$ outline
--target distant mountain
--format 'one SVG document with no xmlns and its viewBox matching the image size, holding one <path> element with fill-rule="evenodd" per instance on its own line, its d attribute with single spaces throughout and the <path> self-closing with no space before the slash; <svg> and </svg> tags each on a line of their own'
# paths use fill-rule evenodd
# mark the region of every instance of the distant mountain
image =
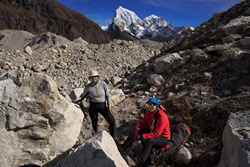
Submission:
<svg viewBox="0 0 250 167">
<path fill-rule="evenodd" d="M 108 31 L 115 31 L 119 30 L 128 34 L 134 37 L 150 39 L 160 41 L 168 41 L 174 38 L 184 30 L 188 28 L 189 27 L 179 27 L 173 28 L 171 24 L 167 21 L 161 17 L 159 17 L 155 15 L 151 15 L 142 20 L 132 11 L 131 11 L 120 6 L 116 11 L 116 13 L 111 23 L 104 27 L 102 27 L 103 30 Z"/>
<path fill-rule="evenodd" d="M 83 15 L 64 6 L 55 0 L 0 0 L 0 30 L 7 29 L 25 30 L 34 34 L 38 34 L 46 32 L 51 32 L 62 36 L 72 40 L 79 37 L 83 39 L 88 42 L 97 44 L 104 43 L 111 41 L 111 39 L 107 32 L 103 31 L 98 25 Z"/>
<path fill-rule="evenodd" d="M 191 27 L 185 26 L 181 26 L 183 27 L 174 27 L 174 31 L 178 33 L 176 34 L 179 34 L 183 31 L 187 30 L 187 29 Z M 193 28 L 191 28 L 191 29 L 192 29 Z"/>
</svg>

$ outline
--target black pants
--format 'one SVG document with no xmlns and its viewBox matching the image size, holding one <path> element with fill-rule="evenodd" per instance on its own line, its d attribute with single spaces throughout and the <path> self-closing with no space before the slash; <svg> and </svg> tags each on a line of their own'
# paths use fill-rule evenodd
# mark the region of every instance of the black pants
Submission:
<svg viewBox="0 0 250 167">
<path fill-rule="evenodd" d="M 90 105 L 89 112 L 92 123 L 92 126 L 95 132 L 99 131 L 98 130 L 98 113 L 100 113 L 106 120 L 109 124 L 109 129 L 111 136 L 115 139 L 117 139 L 116 125 L 114 117 L 107 107 L 105 102 L 101 103 L 90 102 Z"/>
<path fill-rule="evenodd" d="M 138 155 L 140 156 L 138 156 L 142 161 L 146 161 L 146 160 L 152 149 L 153 148 L 159 149 L 171 143 L 172 142 L 163 137 L 157 137 L 159 138 L 152 139 L 148 139 L 144 141 L 143 142 L 143 146 L 142 150 Z M 124 143 L 125 146 L 128 147 L 133 143 L 132 138 L 132 133 L 133 133 L 132 131 Z M 150 133 L 150 129 L 142 129 L 137 132 L 141 135 L 142 134 Z"/>
<path fill-rule="evenodd" d="M 157 137 L 159 138 L 152 139 L 148 139 L 143 142 L 143 147 L 141 153 L 140 152 L 139 157 L 142 161 L 146 161 L 146 160 L 152 149 L 153 148 L 159 149 L 169 144 L 170 144 L 171 141 L 170 141 L 163 137 Z"/>
</svg>

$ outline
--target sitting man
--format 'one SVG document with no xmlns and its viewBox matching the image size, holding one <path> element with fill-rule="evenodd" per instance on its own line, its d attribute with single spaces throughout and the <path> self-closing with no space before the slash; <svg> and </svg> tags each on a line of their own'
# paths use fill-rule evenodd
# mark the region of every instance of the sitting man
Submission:
<svg viewBox="0 0 250 167">
<path fill-rule="evenodd" d="M 141 164 L 146 161 L 146 160 L 152 149 L 153 148 L 161 148 L 169 144 L 170 136 L 170 129 L 169 120 L 167 116 L 163 110 L 159 107 L 159 103 L 157 99 L 155 98 L 150 98 L 147 103 L 149 104 L 148 109 L 141 121 L 137 124 L 133 131 L 124 143 L 124 146 L 127 147 L 133 142 L 137 141 L 138 140 L 142 140 L 142 142 L 143 146 L 141 152 L 137 155 L 139 156 L 134 157 L 133 164 Z M 129 157 L 125 158 L 125 159 L 129 164 L 128 159 L 132 159 Z"/>
</svg>

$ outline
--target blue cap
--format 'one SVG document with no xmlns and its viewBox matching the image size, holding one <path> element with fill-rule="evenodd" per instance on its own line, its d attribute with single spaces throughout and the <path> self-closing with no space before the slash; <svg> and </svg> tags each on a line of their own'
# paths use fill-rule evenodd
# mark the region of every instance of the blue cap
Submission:
<svg viewBox="0 0 250 167">
<path fill-rule="evenodd" d="M 159 103 L 157 99 L 153 97 L 154 98 L 150 98 L 148 101 L 148 102 L 152 102 L 156 104 L 160 104 Z"/>
</svg>

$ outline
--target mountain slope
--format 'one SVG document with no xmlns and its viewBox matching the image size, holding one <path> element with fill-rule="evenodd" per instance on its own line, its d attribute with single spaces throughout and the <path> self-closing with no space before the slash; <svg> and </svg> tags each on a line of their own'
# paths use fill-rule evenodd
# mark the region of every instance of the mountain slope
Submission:
<svg viewBox="0 0 250 167">
<path fill-rule="evenodd" d="M 95 23 L 83 15 L 64 6 L 55 0 L 9 0 L 5 1 L 1 0 L 0 3 L 0 30 L 9 29 L 24 30 L 30 32 L 34 34 L 39 34 L 45 32 L 51 32 L 65 37 L 71 40 L 76 38 L 81 37 L 88 42 L 97 44 L 104 43 L 111 41 L 109 35 L 105 32 Z"/>
<path fill-rule="evenodd" d="M 179 51 L 181 50 L 190 49 L 194 46 L 201 48 L 203 48 L 210 45 L 215 43 L 217 44 L 221 43 L 223 38 L 226 37 L 228 32 L 225 32 L 223 26 L 230 23 L 230 21 L 234 22 L 230 25 L 232 26 L 231 30 L 234 34 L 241 33 L 245 31 L 243 35 L 245 36 L 249 36 L 249 30 L 245 30 L 238 28 L 238 23 L 237 18 L 242 21 L 246 23 L 244 24 L 249 24 L 248 22 L 250 14 L 249 5 L 249 1 L 241 1 L 243 2 L 237 4 L 226 11 L 219 13 L 215 13 L 210 20 L 207 21 L 203 23 L 194 29 L 194 32 L 190 29 L 186 31 L 176 38 L 168 43 L 163 49 L 163 53 Z M 234 19 L 237 19 L 235 21 L 231 21 Z"/>
</svg>

